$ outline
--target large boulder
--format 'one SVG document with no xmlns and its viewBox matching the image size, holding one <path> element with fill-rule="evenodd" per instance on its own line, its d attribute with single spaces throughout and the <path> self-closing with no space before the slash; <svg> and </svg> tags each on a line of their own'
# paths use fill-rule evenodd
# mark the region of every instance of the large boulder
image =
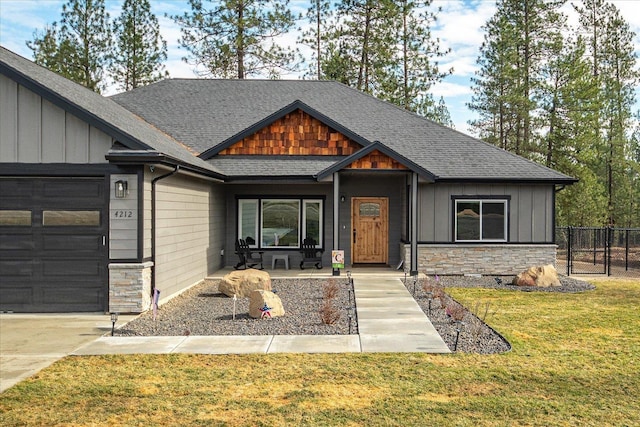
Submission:
<svg viewBox="0 0 640 427">
<path fill-rule="evenodd" d="M 270 291 L 258 290 L 250 292 L 249 299 L 249 316 L 256 319 L 272 317 L 284 316 L 285 312 L 280 298 L 274 293 Z"/>
<path fill-rule="evenodd" d="M 250 293 L 255 290 L 271 290 L 271 279 L 269 273 L 261 270 L 251 269 L 247 269 L 245 270 L 234 271 L 224 276 L 219 284 L 218 288 L 220 292 L 230 297 L 237 296 L 238 298 L 249 297 Z"/>
<path fill-rule="evenodd" d="M 512 284 L 519 286 L 536 286 L 540 287 L 561 286 L 555 267 L 550 264 L 549 265 L 532 267 L 517 275 L 513 280 Z"/>
</svg>

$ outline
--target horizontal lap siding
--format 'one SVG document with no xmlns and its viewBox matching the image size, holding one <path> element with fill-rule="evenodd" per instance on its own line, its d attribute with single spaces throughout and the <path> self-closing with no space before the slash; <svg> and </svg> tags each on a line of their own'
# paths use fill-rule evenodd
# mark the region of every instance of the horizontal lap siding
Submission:
<svg viewBox="0 0 640 427">
<path fill-rule="evenodd" d="M 173 295 L 198 282 L 212 272 L 221 267 L 220 256 L 224 234 L 224 202 L 221 188 L 217 184 L 205 181 L 198 181 L 177 175 L 158 182 L 156 190 L 156 256 L 155 260 L 156 286 L 160 290 L 163 298 Z"/>
<path fill-rule="evenodd" d="M 533 243 L 553 242 L 553 217 L 554 213 L 553 198 L 554 187 L 550 185 L 477 184 L 429 184 L 420 186 L 419 193 L 419 230 L 418 241 L 423 242 L 451 242 L 453 238 L 453 205 L 451 195 L 480 196 L 510 196 L 510 217 L 509 226 L 510 242 Z"/>
</svg>

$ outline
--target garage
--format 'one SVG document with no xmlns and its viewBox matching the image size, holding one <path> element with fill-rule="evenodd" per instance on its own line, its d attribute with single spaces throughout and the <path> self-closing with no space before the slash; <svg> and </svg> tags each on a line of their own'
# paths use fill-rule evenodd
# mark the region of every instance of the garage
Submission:
<svg viewBox="0 0 640 427">
<path fill-rule="evenodd" d="M 108 187 L 106 177 L 0 177 L 0 311 L 27 312 L 93 312 L 107 310 L 108 287 L 107 212 L 108 196 L 105 192 Z"/>
</svg>

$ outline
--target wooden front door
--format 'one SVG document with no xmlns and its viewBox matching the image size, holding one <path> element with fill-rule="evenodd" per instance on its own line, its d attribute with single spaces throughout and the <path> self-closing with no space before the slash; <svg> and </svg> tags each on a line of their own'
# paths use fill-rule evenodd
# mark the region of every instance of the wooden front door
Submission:
<svg viewBox="0 0 640 427">
<path fill-rule="evenodd" d="M 352 223 L 353 227 L 352 238 L 352 249 L 353 263 L 388 263 L 388 198 L 374 197 L 354 197 L 352 200 Z"/>
</svg>

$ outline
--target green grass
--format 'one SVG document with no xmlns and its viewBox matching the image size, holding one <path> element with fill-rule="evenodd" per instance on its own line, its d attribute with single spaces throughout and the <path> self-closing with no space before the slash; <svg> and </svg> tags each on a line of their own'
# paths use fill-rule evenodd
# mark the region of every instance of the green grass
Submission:
<svg viewBox="0 0 640 427">
<path fill-rule="evenodd" d="M 440 355 L 406 354 L 285 355 L 244 355 L 212 356 L 194 355 L 67 357 L 0 395 L 0 425 L 164 425 L 286 426 L 304 425 L 389 426 L 434 425 L 461 426 L 631 426 L 640 424 L 640 282 L 622 281 L 596 281 L 597 290 L 580 294 L 534 293 L 476 289 L 449 289 L 453 297 L 470 305 L 477 301 L 490 301 L 493 312 L 487 321 L 513 344 L 512 352 L 487 356 L 468 354 Z"/>
</svg>

